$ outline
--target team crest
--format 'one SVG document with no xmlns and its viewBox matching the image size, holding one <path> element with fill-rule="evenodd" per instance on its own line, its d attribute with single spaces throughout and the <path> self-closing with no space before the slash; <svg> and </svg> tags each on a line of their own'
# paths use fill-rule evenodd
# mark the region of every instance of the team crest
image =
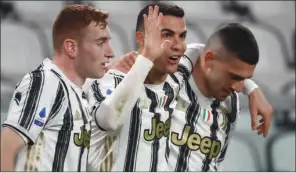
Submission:
<svg viewBox="0 0 296 173">
<path fill-rule="evenodd" d="M 231 110 L 226 108 L 222 106 L 219 107 L 219 108 L 221 111 L 222 116 L 223 120 L 222 118 L 222 123 L 220 124 L 220 128 L 224 130 L 226 129 L 228 122 L 228 116 L 227 115 L 231 113 Z"/>
</svg>

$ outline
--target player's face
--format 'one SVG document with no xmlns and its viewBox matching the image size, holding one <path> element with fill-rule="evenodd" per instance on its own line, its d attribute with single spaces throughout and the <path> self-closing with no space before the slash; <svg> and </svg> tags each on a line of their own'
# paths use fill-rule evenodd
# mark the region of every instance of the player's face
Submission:
<svg viewBox="0 0 296 173">
<path fill-rule="evenodd" d="M 102 27 L 101 23 L 97 24 L 93 22 L 85 29 L 83 36 L 80 41 L 79 44 L 78 55 L 76 59 L 76 65 L 80 71 L 80 75 L 81 74 L 86 78 L 101 78 L 105 74 L 106 66 L 109 60 L 109 58 L 113 56 L 113 51 L 110 44 L 110 37 L 109 28 L 107 27 Z"/>
<path fill-rule="evenodd" d="M 255 69 L 255 65 L 250 65 L 242 61 L 233 54 L 230 53 L 225 50 L 217 52 L 205 52 L 205 64 L 206 68 L 205 75 L 206 73 L 206 78 L 211 95 L 220 100 L 224 100 L 228 96 L 229 96 L 232 91 L 234 91 L 234 84 L 239 83 L 237 82 L 242 82 L 246 79 L 252 77 Z"/>
<path fill-rule="evenodd" d="M 178 64 L 182 55 L 183 55 L 186 49 L 186 45 L 185 40 L 187 34 L 186 27 L 185 19 L 183 18 L 171 16 L 164 16 L 163 19 L 161 26 L 161 34 L 163 41 L 166 40 L 170 40 L 172 43 L 165 51 L 162 57 L 156 59 L 154 63 L 154 68 L 155 68 L 160 71 L 166 73 L 172 73 L 177 71 Z"/>
</svg>

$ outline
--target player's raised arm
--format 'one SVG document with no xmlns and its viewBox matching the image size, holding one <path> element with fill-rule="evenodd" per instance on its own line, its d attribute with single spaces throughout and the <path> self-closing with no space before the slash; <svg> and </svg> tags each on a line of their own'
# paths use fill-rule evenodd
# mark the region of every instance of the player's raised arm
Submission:
<svg viewBox="0 0 296 173">
<path fill-rule="evenodd" d="M 15 167 L 15 162 L 16 156 L 21 149 L 27 145 L 33 145 L 37 139 L 45 125 L 51 114 L 52 114 L 51 109 L 55 100 L 56 94 L 58 90 L 62 90 L 62 86 L 59 84 L 59 80 L 54 77 L 53 75 L 51 76 L 43 71 L 35 71 L 26 75 L 15 89 L 13 97 L 10 104 L 7 120 L 3 123 L 3 129 L 1 133 L 1 171 L 14 171 Z"/>
<path fill-rule="evenodd" d="M 127 118 L 123 115 L 130 115 L 125 112 L 130 112 L 135 104 L 139 94 L 138 95 L 139 90 L 142 86 L 149 72 L 153 65 L 153 61 L 164 53 L 165 48 L 170 42 L 166 40 L 164 42 L 161 38 L 160 24 L 163 17 L 162 13 L 159 13 L 159 7 L 155 5 L 155 8 L 150 7 L 148 15 L 144 15 L 144 21 L 145 35 L 144 48 L 142 53 L 137 57 L 134 65 L 129 72 L 116 88 L 112 94 L 103 101 L 94 113 L 99 126 L 106 130 L 115 131 L 122 126 L 123 121 Z"/>
</svg>

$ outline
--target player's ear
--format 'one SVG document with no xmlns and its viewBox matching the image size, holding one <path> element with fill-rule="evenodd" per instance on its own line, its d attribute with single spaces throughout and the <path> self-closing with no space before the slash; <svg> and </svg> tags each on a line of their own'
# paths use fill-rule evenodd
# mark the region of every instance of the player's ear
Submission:
<svg viewBox="0 0 296 173">
<path fill-rule="evenodd" d="M 137 43 L 140 48 L 143 47 L 144 47 L 144 35 L 145 37 L 144 32 L 138 31 L 136 33 L 136 39 Z"/>
<path fill-rule="evenodd" d="M 67 55 L 71 58 L 75 58 L 77 56 L 78 52 L 78 46 L 77 41 L 76 41 L 73 39 L 66 39 L 63 44 L 64 49 Z"/>
<path fill-rule="evenodd" d="M 204 59 L 205 68 L 211 68 L 212 65 L 215 58 L 214 59 L 214 55 L 213 52 L 208 51 L 210 52 L 205 52 Z"/>
</svg>

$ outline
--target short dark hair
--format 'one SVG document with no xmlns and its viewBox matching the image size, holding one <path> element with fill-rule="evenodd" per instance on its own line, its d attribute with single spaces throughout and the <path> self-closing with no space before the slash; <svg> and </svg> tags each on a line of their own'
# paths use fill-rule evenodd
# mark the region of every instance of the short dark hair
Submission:
<svg viewBox="0 0 296 173">
<path fill-rule="evenodd" d="M 238 23 L 230 23 L 223 26 L 214 33 L 210 38 L 207 44 L 210 44 L 211 41 L 210 41 L 212 37 L 218 37 L 218 38 L 221 42 L 226 50 L 237 55 L 239 59 L 251 65 L 255 65 L 258 63 L 259 59 L 259 50 L 257 42 L 254 35 L 253 34 L 248 28 Z"/>
<path fill-rule="evenodd" d="M 164 3 L 158 2 L 156 3 L 152 3 L 146 6 L 142 9 L 138 15 L 136 27 L 136 31 L 143 31 L 144 27 L 144 21 L 143 16 L 144 14 L 148 15 L 149 7 L 150 6 L 154 7 L 156 5 L 160 6 L 159 7 L 159 12 L 161 12 L 165 17 L 166 15 L 183 18 L 185 14 L 183 9 L 180 7 L 176 5 L 172 5 Z"/>
</svg>

